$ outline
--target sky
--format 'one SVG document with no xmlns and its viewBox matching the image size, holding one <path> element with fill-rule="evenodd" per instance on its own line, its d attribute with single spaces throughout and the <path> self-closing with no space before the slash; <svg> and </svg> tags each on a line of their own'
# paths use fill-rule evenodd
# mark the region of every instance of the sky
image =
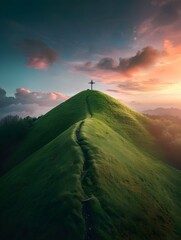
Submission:
<svg viewBox="0 0 181 240">
<path fill-rule="evenodd" d="M 19 0 L 0 0 L 0 26 L 1 30 L 0 47 L 0 118 L 10 114 L 17 114 L 23 117 L 28 115 L 33 116 L 39 116 L 79 92 L 90 88 L 88 83 L 92 78 L 96 83 L 94 88 L 116 98 L 130 107 L 138 111 L 160 107 L 172 107 L 181 108 L 181 4 L 181 0 L 61 0 L 33 0 L 29 1 Z"/>
</svg>

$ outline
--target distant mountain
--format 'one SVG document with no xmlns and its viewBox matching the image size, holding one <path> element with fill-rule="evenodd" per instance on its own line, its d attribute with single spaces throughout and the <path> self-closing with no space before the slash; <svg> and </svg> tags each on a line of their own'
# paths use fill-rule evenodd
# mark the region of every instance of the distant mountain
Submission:
<svg viewBox="0 0 181 240">
<path fill-rule="evenodd" d="M 167 115 L 175 117 L 177 117 L 181 118 L 181 109 L 173 108 L 156 108 L 158 109 L 148 110 L 147 110 L 143 112 L 144 114 L 153 115 L 161 115 L 159 116 Z"/>
<path fill-rule="evenodd" d="M 0 179 L 0 240 L 6 240 L 10 239 L 17 240 L 53 240 L 122 240 L 132 239 L 137 240 L 180 239 L 181 233 L 181 193 L 180 189 L 181 183 L 181 175 L 179 171 L 164 162 L 164 157 L 154 137 L 148 132 L 147 127 L 150 120 L 143 115 L 130 109 L 116 100 L 100 92 L 87 90 L 76 95 L 52 110 L 35 122 L 30 131 L 25 137 L 16 150 L 6 162 L 6 172 Z"/>
</svg>

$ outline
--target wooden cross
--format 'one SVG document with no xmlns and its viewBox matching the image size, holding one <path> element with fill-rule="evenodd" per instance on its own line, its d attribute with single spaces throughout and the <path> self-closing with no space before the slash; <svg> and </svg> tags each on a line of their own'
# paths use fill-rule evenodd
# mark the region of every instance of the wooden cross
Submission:
<svg viewBox="0 0 181 240">
<path fill-rule="evenodd" d="M 88 83 L 91 84 L 91 90 L 93 90 L 93 84 L 94 84 L 96 83 L 92 80 Z"/>
</svg>

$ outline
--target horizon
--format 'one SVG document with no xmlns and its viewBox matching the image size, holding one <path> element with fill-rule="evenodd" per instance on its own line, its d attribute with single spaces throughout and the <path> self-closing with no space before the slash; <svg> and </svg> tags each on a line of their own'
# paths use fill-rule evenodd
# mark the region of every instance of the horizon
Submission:
<svg viewBox="0 0 181 240">
<path fill-rule="evenodd" d="M 55 98 L 56 102 L 57 103 L 48 103 L 51 104 L 47 107 L 45 109 L 43 105 L 41 111 L 32 111 L 31 107 L 26 109 L 28 110 L 25 112 L 21 111 L 17 112 L 13 110 L 10 114 L 2 111 L 0 111 L 0 120 L 8 116 L 18 116 L 21 118 L 30 117 L 37 118 L 42 116 L 50 111 L 54 108 L 58 106 L 75 96 L 88 90 L 106 94 L 107 95 L 111 97 L 112 97 L 120 102 L 120 104 L 123 104 L 133 110 L 139 112 L 143 114 L 150 115 L 155 116 L 153 115 L 160 116 L 169 116 L 177 117 L 181 118 L 181 109 L 174 107 L 165 107 L 149 108 L 144 109 L 140 111 L 129 106 L 123 102 L 118 99 L 115 98 L 109 94 L 96 89 L 91 89 L 91 86 L 90 89 L 86 89 L 76 93 L 72 96 L 62 96 L 61 94 L 62 99 L 60 103 L 57 102 L 61 99 L 59 99 Z M 14 98 L 13 99 L 14 103 L 9 106 L 14 106 L 12 107 L 16 106 L 16 108 L 20 107 L 21 108 L 23 104 L 17 100 L 16 95 L 15 94 L 14 96 L 6 97 L 10 99 Z M 47 96 L 49 95 L 53 97 L 56 94 L 59 96 L 59 93 L 43 93 Z M 29 91 L 27 91 L 28 94 L 35 95 L 35 97 L 37 93 L 32 93 Z M 41 102 L 38 103 L 41 104 L 42 99 L 41 98 L 37 100 Z M 29 105 L 27 104 L 26 108 Z"/>
<path fill-rule="evenodd" d="M 10 4 L 6 1 L 0 1 L 0 15 L 2 35 L 0 47 L 1 53 L 0 59 L 1 63 L 0 98 L 0 118 L 9 114 L 23 116 L 36 116 L 44 114 L 73 95 L 90 87 L 88 83 L 92 80 L 96 82 L 94 89 L 105 93 L 117 99 L 133 109 L 141 112 L 149 109 L 164 108 L 176 108 L 181 109 L 181 35 L 180 31 L 181 15 L 181 2 L 177 0 L 140 0 L 136 1 L 130 0 L 126 1 L 91 1 L 55 0 L 43 2 L 32 1 L 28 4 L 19 0 Z"/>
</svg>

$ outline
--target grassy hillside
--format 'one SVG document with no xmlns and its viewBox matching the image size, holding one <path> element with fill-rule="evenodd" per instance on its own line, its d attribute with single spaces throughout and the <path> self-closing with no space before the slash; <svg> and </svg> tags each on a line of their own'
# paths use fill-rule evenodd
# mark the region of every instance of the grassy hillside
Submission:
<svg viewBox="0 0 181 240">
<path fill-rule="evenodd" d="M 0 224 L 0 239 L 26 239 L 30 240 L 39 239 L 45 240 L 54 239 L 103 239 L 107 240 L 128 239 L 165 239 L 176 240 L 181 238 L 181 194 L 180 190 L 181 180 L 181 175 L 179 171 L 162 162 L 162 156 L 156 146 L 153 138 L 146 129 L 148 121 L 146 117 L 128 108 L 109 96 L 96 91 L 83 91 L 51 111 L 38 121 L 12 158 L 10 163 L 17 165 L 0 178 L 0 209 L 1 213 Z"/>
<path fill-rule="evenodd" d="M 180 174 L 177 170 L 172 169 L 156 159 L 146 155 L 131 143 L 114 131 L 100 121 L 90 119 L 84 127 L 82 137 L 90 150 L 88 150 L 91 161 L 90 166 L 90 173 L 87 185 L 89 189 L 89 193 L 92 198 L 90 201 L 92 208 L 94 218 L 94 222 L 99 239 L 114 239 L 126 239 L 177 239 L 181 236 L 180 227 L 181 222 L 180 215 L 180 204 L 181 194 L 179 189 L 180 183 Z"/>
<path fill-rule="evenodd" d="M 63 132 L 70 127 L 75 123 L 85 118 L 87 114 L 86 99 L 86 92 L 83 92 L 76 95 L 70 99 L 56 107 L 52 110 L 39 119 L 29 133 L 25 140 L 22 141 L 22 143 L 15 153 L 7 160 L 6 168 L 9 169 L 42 147 L 58 136 Z"/>
<path fill-rule="evenodd" d="M 82 194 L 83 194 L 80 182 L 80 177 L 82 162 L 82 158 L 80 150 L 75 142 L 73 133 L 74 125 L 73 126 L 25 160 L 3 177 L 1 178 L 0 187 L 0 207 L 1 211 L 0 234 L 0 239 L 60 239 L 60 235 L 64 239 L 83 239 L 83 236 L 85 229 L 81 212 L 81 204 Z"/>
</svg>

